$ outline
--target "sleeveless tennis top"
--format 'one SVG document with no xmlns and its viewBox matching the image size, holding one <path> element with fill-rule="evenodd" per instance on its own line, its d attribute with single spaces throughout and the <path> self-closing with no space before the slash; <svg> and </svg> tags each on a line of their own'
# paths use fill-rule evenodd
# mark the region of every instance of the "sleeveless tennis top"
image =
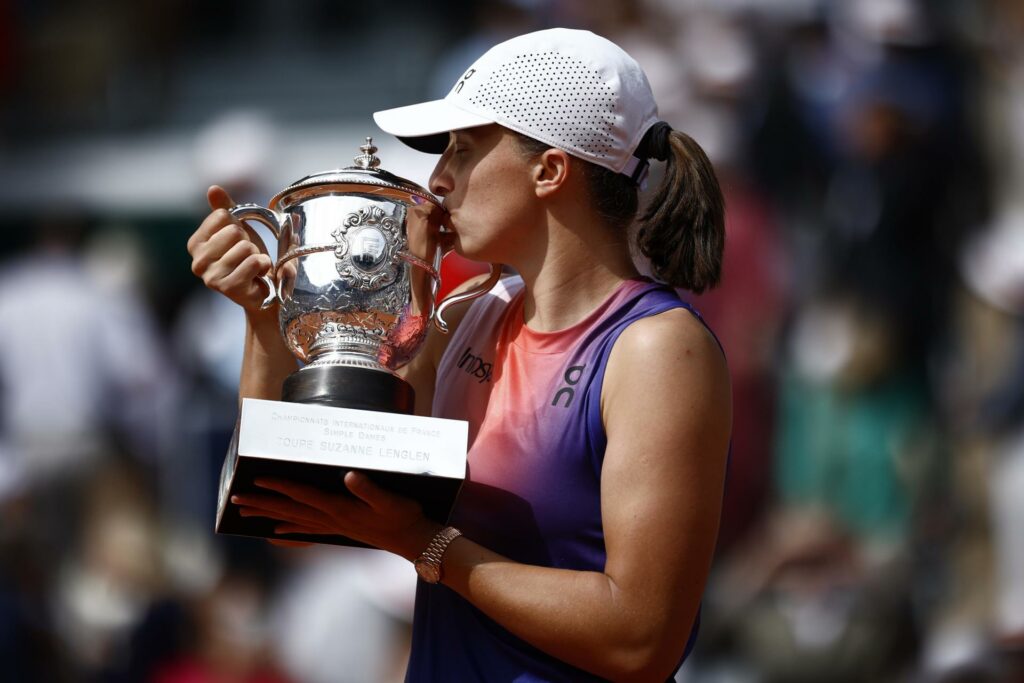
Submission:
<svg viewBox="0 0 1024 683">
<path fill-rule="evenodd" d="M 439 364 L 433 407 L 434 416 L 469 421 L 468 475 L 448 521 L 472 540 L 517 562 L 573 570 L 603 571 L 606 559 L 600 507 L 601 468 L 607 442 L 600 411 L 601 390 L 608 357 L 617 338 L 632 321 L 681 307 L 694 311 L 671 288 L 643 279 L 626 280 L 590 315 L 568 329 L 547 333 L 533 331 L 523 323 L 523 283 L 519 277 L 504 279 L 469 308 Z M 470 681 L 596 681 L 601 679 L 543 653 L 504 629 L 446 586 L 418 582 L 411 654 L 407 682 Z M 693 627 L 687 653 L 695 640 Z"/>
</svg>

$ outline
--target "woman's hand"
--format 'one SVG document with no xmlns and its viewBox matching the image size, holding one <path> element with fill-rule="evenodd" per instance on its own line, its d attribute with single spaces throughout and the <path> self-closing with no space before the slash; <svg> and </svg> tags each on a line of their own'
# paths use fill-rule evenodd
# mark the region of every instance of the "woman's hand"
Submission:
<svg viewBox="0 0 1024 683">
<path fill-rule="evenodd" d="M 187 248 L 192 258 L 192 270 L 209 289 L 222 293 L 245 310 L 247 327 L 238 396 L 279 400 L 284 378 L 296 369 L 296 360 L 285 344 L 279 328 L 277 306 L 261 309 L 267 294 L 265 285 L 257 278 L 272 271 L 272 262 L 261 240 L 251 227 L 237 221 L 229 212 L 235 203 L 225 190 L 216 185 L 208 189 L 207 198 L 212 210 L 188 241 Z"/>
<path fill-rule="evenodd" d="M 351 471 L 344 476 L 344 484 L 354 497 L 328 493 L 310 486 L 277 479 L 256 479 L 256 485 L 267 490 L 267 494 L 245 494 L 233 496 L 231 501 L 239 506 L 242 517 L 265 517 L 278 521 L 274 531 L 280 534 L 342 535 L 413 560 L 419 555 L 442 526 L 424 517 L 419 502 L 392 493 L 378 486 L 361 472 Z"/>
<path fill-rule="evenodd" d="M 249 312 L 259 311 L 267 294 L 265 286 L 257 279 L 271 270 L 272 262 L 261 240 L 250 227 L 240 222 L 231 215 L 230 210 L 235 204 L 226 191 L 218 186 L 211 186 L 206 197 L 212 210 L 188 241 L 187 248 L 193 259 L 192 272 L 202 279 L 206 287 L 223 294 Z"/>
</svg>

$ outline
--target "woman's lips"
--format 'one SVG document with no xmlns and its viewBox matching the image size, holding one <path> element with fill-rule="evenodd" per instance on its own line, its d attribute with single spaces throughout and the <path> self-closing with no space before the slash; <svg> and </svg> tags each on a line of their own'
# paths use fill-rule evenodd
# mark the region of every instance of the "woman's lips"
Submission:
<svg viewBox="0 0 1024 683">
<path fill-rule="evenodd" d="M 454 215 L 446 209 L 444 217 L 442 221 L 443 224 L 446 229 L 452 232 L 457 232 L 457 229 L 455 225 L 456 219 Z"/>
</svg>

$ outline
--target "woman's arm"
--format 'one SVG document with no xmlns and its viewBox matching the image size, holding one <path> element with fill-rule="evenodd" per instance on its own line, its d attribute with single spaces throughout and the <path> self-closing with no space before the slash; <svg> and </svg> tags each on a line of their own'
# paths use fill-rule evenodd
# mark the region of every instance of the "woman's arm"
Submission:
<svg viewBox="0 0 1024 683">
<path fill-rule="evenodd" d="M 444 582 L 519 637 L 561 659 L 613 680 L 666 680 L 678 662 L 692 627 L 710 566 L 718 527 L 731 420 L 731 398 L 725 361 L 711 335 L 686 311 L 676 310 L 635 323 L 622 334 L 611 354 L 601 400 L 608 439 L 601 480 L 603 520 L 607 557 L 604 573 L 559 570 L 514 564 L 461 537 L 452 543 L 444 559 Z"/>
<path fill-rule="evenodd" d="M 243 398 L 255 398 L 280 401 L 283 383 L 287 376 L 298 369 L 296 358 L 287 347 L 281 333 L 278 318 L 278 305 L 265 310 L 246 310 L 247 321 L 243 360 L 239 389 L 239 401 Z"/>
<path fill-rule="evenodd" d="M 243 308 L 247 322 L 242 370 L 240 379 L 239 398 L 250 397 L 280 400 L 282 384 L 286 376 L 297 369 L 296 360 L 288 350 L 280 333 L 277 319 L 278 309 L 276 305 L 263 311 L 260 307 L 266 292 L 257 278 L 271 270 L 272 262 L 262 243 L 252 230 L 235 219 L 229 211 L 236 204 L 223 188 L 214 185 L 208 189 L 207 198 L 211 211 L 186 243 L 192 259 L 192 271 L 210 289 L 224 295 Z"/>
<path fill-rule="evenodd" d="M 443 559 L 443 582 L 508 630 L 547 653 L 583 669 L 613 680 L 665 680 L 678 662 L 691 629 L 710 565 L 719 519 L 731 419 L 729 380 L 723 357 L 711 335 L 687 311 L 675 310 L 633 324 L 621 335 L 611 355 L 601 398 L 608 441 L 602 473 L 601 492 L 607 562 L 603 572 L 574 571 L 525 565 L 511 561 L 462 536 L 451 543 Z M 345 480 L 358 500 L 326 495 L 290 483 L 265 481 L 269 488 L 292 497 L 289 501 L 273 495 L 240 497 L 246 513 L 283 519 L 280 532 L 343 533 L 414 560 L 441 527 L 423 517 L 415 503 L 381 490 L 354 471 Z"/>
</svg>

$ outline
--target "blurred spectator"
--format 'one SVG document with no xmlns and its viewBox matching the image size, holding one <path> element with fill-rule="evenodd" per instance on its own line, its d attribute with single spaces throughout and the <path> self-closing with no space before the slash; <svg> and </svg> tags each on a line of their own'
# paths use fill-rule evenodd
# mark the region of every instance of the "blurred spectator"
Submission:
<svg viewBox="0 0 1024 683">
<path fill-rule="evenodd" d="M 963 285 L 952 319 L 954 328 L 941 396 L 958 453 L 952 495 L 959 516 L 948 548 L 950 572 L 947 587 L 950 596 L 937 623 L 925 665 L 929 670 L 974 675 L 980 680 L 1020 680 L 1024 675 L 1024 548 L 1019 531 L 1024 516 L 1019 489 L 1024 481 L 1024 447 L 1020 444 L 1024 425 L 1024 270 L 1024 205 L 1018 192 L 1024 173 L 1024 120 L 1020 87 L 1024 80 L 1024 51 L 1020 48 L 1024 29 L 1024 12 L 1018 2 L 990 2 L 980 24 L 983 49 L 980 87 L 984 136 L 992 170 L 994 210 L 979 233 L 967 240 L 957 257 Z"/>
<path fill-rule="evenodd" d="M 488 3 L 474 3 L 469 11 L 471 29 L 457 41 L 447 46 L 433 63 L 428 80 L 428 97 L 442 98 L 449 92 L 462 75 L 464 65 L 471 63 L 491 47 L 511 37 L 537 29 L 535 15 L 547 0 L 498 0 Z"/>
<path fill-rule="evenodd" d="M 789 357 L 792 365 L 783 376 L 777 442 L 775 509 L 722 569 L 716 593 L 723 602 L 716 607 L 731 626 L 738 650 L 768 681 L 848 681 L 876 680 L 909 666 L 915 654 L 908 544 L 912 509 L 920 482 L 917 477 L 928 455 L 926 402 L 922 384 L 895 365 L 894 321 L 869 304 L 846 297 L 833 297 L 808 306 L 796 325 Z"/>
<path fill-rule="evenodd" d="M 273 639 L 279 648 L 283 667 L 298 680 L 308 683 L 396 683 L 404 679 L 411 641 L 412 610 L 416 583 L 415 573 L 407 562 L 392 555 L 353 548 L 317 548 L 296 555 L 293 572 L 280 591 L 274 612 Z"/>
<path fill-rule="evenodd" d="M 725 555 L 763 516 L 771 492 L 777 387 L 778 338 L 789 304 L 793 280 L 789 252 L 773 201 L 754 181 L 746 149 L 748 132 L 739 113 L 748 105 L 750 84 L 755 75 L 751 43 L 745 29 L 730 12 L 707 9 L 690 13 L 676 41 L 676 51 L 687 68 L 688 86 L 693 98 L 677 112 L 683 127 L 702 145 L 714 164 L 726 203 L 726 241 L 721 285 L 695 298 L 683 291 L 680 296 L 691 297 L 720 338 L 728 360 L 733 392 L 733 432 L 726 490 L 718 542 L 718 555 Z"/>
<path fill-rule="evenodd" d="M 148 459 L 158 457 L 168 426 L 163 420 L 172 401 L 173 381 L 152 322 L 131 284 L 112 289 L 89 275 L 75 246 L 81 227 L 72 218 L 41 223 L 37 245 L 30 253 L 6 262 L 0 271 L 0 315 L 7 323 L 0 330 L 0 450 L 4 454 L 0 467 L 10 488 L 23 487 L 31 490 L 70 483 L 111 448 L 110 434 L 118 435 L 124 445 Z M 48 532 L 41 519 L 35 521 L 38 533 L 66 534 L 60 525 Z"/>
<path fill-rule="evenodd" d="M 100 586 L 134 589 L 119 583 L 121 569 L 108 564 L 113 584 L 95 583 L 91 573 L 74 570 L 87 497 L 87 484 L 116 453 L 131 453 L 151 469 L 165 450 L 173 400 L 174 382 L 147 312 L 142 306 L 130 270 L 121 270 L 123 277 L 113 277 L 108 253 L 87 263 L 80 250 L 83 234 L 81 221 L 67 216 L 41 222 L 34 250 L 5 263 L 0 274 L 0 316 L 8 323 L 0 328 L 0 465 L 4 481 L 0 502 L 4 507 L 4 547 L 18 553 L 2 555 L 4 587 L 24 596 L 21 606 L 38 632 L 69 649 L 76 664 L 62 660 L 45 663 L 44 667 L 70 672 L 81 666 L 92 670 L 104 663 L 101 642 L 108 627 L 117 630 L 130 624 L 133 607 Z M 95 521 L 106 531 L 85 539 L 88 566 L 115 559 L 145 561 L 130 545 L 148 532 L 136 528 L 130 516 Z M 87 266 L 99 265 L 103 277 L 95 277 Z"/>
<path fill-rule="evenodd" d="M 721 526 L 719 531 L 718 554 L 725 553 L 756 524 L 764 513 L 771 491 L 776 404 L 777 337 L 782 325 L 788 293 L 785 248 L 766 199 L 746 181 L 731 171 L 728 162 L 718 167 L 728 210 L 726 220 L 726 243 L 722 282 L 719 287 L 695 299 L 698 308 L 721 339 L 728 360 L 732 383 L 734 412 L 732 444 Z"/>
<path fill-rule="evenodd" d="M 278 671 L 274 659 L 274 652 L 267 625 L 267 587 L 244 572 L 227 574 L 212 592 L 196 603 L 192 620 L 193 642 L 180 656 L 165 663 L 146 679 L 152 683 L 218 683 L 222 681 L 241 683 L 288 683 L 289 679 Z"/>
<path fill-rule="evenodd" d="M 141 469 L 124 459 L 106 459 L 95 471 L 80 480 L 84 501 L 78 518 L 69 525 L 76 538 L 70 545 L 70 553 L 62 563 L 54 585 L 54 611 L 57 630 L 81 677 L 92 677 L 124 660 L 129 635 L 163 585 L 164 579 L 155 506 L 149 492 L 153 489 Z"/>
</svg>

